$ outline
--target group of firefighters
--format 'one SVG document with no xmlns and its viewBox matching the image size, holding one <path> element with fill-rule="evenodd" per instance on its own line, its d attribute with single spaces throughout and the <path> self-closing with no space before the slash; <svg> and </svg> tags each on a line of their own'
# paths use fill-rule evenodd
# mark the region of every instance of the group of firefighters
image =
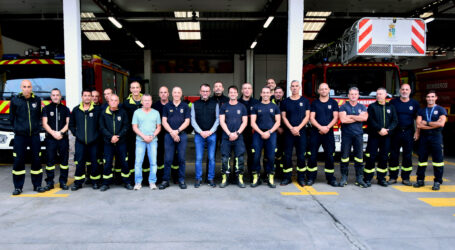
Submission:
<svg viewBox="0 0 455 250">
<path fill-rule="evenodd" d="M 355 171 L 355 185 L 365 188 L 369 187 L 376 171 L 378 185 L 385 186 L 396 183 L 401 168 L 402 184 L 418 188 L 424 186 L 425 172 L 431 152 L 434 171 L 433 191 L 440 189 L 444 167 L 442 133 L 447 114 L 445 109 L 436 104 L 437 96 L 433 90 L 426 94 L 426 106 L 421 109 L 418 102 L 410 98 L 411 88 L 407 83 L 400 86 L 400 97 L 388 101 L 386 88 L 377 89 L 375 102 L 366 107 L 359 102 L 359 88 L 351 87 L 348 92 L 348 101 L 341 106 L 329 96 L 330 88 L 326 82 L 318 86 L 319 97 L 311 102 L 300 94 L 301 84 L 295 80 L 291 82 L 289 98 L 284 98 L 284 90 L 276 85 L 274 79 L 269 79 L 261 91 L 261 99 L 252 98 L 253 89 L 251 83 L 244 83 L 240 90 L 235 86 L 230 86 L 225 97 L 222 82 L 214 82 L 212 96 L 210 84 L 200 85 L 200 99 L 190 104 L 183 101 L 182 89 L 178 86 L 172 89 L 170 101 L 168 88 L 164 86 L 159 89 L 159 100 L 153 103 L 150 94 L 141 94 L 141 86 L 137 81 L 130 84 L 130 94 L 121 105 L 118 96 L 109 88 L 104 90 L 105 103 L 99 105 L 100 95 L 98 91 L 82 90 L 82 102 L 71 111 L 61 102 L 62 97 L 59 89 L 50 90 L 52 103 L 41 109 L 41 99 L 32 92 L 32 83 L 28 79 L 21 82 L 21 93 L 12 98 L 10 106 L 10 120 L 15 133 L 13 150 L 14 164 L 12 172 L 14 187 L 13 195 L 21 195 L 25 179 L 25 159 L 27 146 L 31 152 L 31 178 L 34 190 L 41 193 L 54 188 L 54 175 L 57 164 L 60 168 L 59 184 L 63 190 L 67 190 L 69 148 L 68 129 L 75 137 L 74 162 L 76 169 L 71 190 L 75 191 L 83 187 L 84 182 L 92 184 L 93 189 L 108 190 L 113 182 L 122 183 L 127 190 L 140 190 L 146 178 L 151 189 L 164 189 L 169 187 L 171 178 L 182 189 L 186 189 L 185 176 L 185 160 L 189 129 L 194 130 L 195 157 L 195 189 L 203 183 L 203 154 L 207 149 L 207 162 L 205 180 L 210 187 L 215 187 L 215 156 L 218 148 L 221 154 L 221 182 L 218 187 L 224 188 L 230 183 L 236 183 L 240 188 L 245 188 L 244 177 L 246 163 L 252 188 L 258 186 L 264 180 L 270 188 L 275 188 L 275 174 L 281 174 L 281 186 L 290 184 L 293 170 L 292 156 L 295 147 L 297 182 L 300 186 L 312 186 L 317 176 L 317 155 L 321 146 L 324 152 L 326 181 L 329 185 L 339 187 L 347 186 L 349 162 L 352 154 Z M 341 178 L 337 182 L 334 172 L 335 139 L 333 129 L 340 119 L 341 125 L 341 159 L 340 166 Z M 46 132 L 46 186 L 42 187 L 43 170 L 41 166 L 40 139 L 41 123 Z M 413 146 L 418 141 L 417 183 L 412 184 L 410 180 Z M 363 148 L 363 124 L 367 124 L 368 142 L 364 155 Z M 399 159 L 402 148 L 401 166 Z M 261 164 L 264 168 L 261 176 Z"/>
</svg>

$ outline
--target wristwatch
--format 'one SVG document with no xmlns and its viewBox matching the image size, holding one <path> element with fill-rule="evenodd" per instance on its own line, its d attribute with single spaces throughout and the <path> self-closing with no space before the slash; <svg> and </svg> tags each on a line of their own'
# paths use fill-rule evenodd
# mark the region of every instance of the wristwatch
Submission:
<svg viewBox="0 0 455 250">
<path fill-rule="evenodd" d="M 237 131 L 236 130 L 236 135 L 240 135 L 241 134 Z"/>
<path fill-rule="evenodd" d="M 273 132 L 269 130 L 269 132 L 268 130 L 269 134 L 272 134 Z"/>
<path fill-rule="evenodd" d="M 427 126 L 430 126 L 430 122 L 428 120 L 427 122 Z"/>
</svg>

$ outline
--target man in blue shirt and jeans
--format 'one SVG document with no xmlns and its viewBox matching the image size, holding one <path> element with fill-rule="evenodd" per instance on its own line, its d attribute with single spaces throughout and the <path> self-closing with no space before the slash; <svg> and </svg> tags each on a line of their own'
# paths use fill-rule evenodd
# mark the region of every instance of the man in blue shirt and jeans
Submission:
<svg viewBox="0 0 455 250">
<path fill-rule="evenodd" d="M 210 186 L 215 187 L 216 185 L 214 181 L 215 173 L 215 153 L 217 137 L 217 133 L 216 133 L 219 123 L 219 106 L 216 100 L 210 97 L 210 87 L 207 83 L 200 86 L 200 93 L 201 99 L 194 102 L 191 108 L 191 125 L 193 126 L 195 133 L 195 138 L 194 136 L 196 154 L 195 169 L 196 174 L 195 189 L 200 186 L 202 179 L 202 160 L 204 151 L 204 147 L 207 143 L 207 152 L 209 164 L 208 173 L 208 181 Z"/>
<path fill-rule="evenodd" d="M 342 124 L 341 129 L 341 161 L 340 165 L 341 175 L 341 179 L 339 185 L 341 188 L 347 185 L 349 161 L 350 160 L 351 148 L 353 149 L 354 160 L 354 164 L 356 179 L 355 185 L 360 186 L 365 188 L 368 187 L 363 180 L 363 128 L 362 130 L 363 122 L 367 121 L 368 117 L 367 108 L 358 102 L 359 94 L 359 89 L 356 87 L 351 87 L 348 92 L 349 101 L 341 106 L 339 112 L 339 117 Z"/>
<path fill-rule="evenodd" d="M 156 188 L 157 156 L 157 143 L 158 139 L 157 136 L 160 132 L 161 128 L 161 121 L 159 112 L 151 108 L 152 104 L 152 97 L 148 94 L 144 94 L 142 97 L 142 108 L 136 110 L 133 115 L 132 124 L 133 130 L 136 134 L 135 175 L 135 190 L 139 190 L 141 188 L 142 178 L 142 173 L 143 171 L 142 166 L 144 158 L 146 150 L 150 166 L 150 172 L 148 178 L 150 189 L 154 190 Z"/>
<path fill-rule="evenodd" d="M 247 125 L 248 120 L 246 107 L 237 100 L 238 94 L 238 90 L 236 86 L 230 86 L 228 89 L 229 102 L 222 105 L 220 111 L 220 125 L 223 130 L 221 143 L 222 165 L 222 181 L 219 187 L 223 188 L 228 185 L 228 176 L 230 172 L 229 160 L 230 158 L 232 148 L 233 148 L 235 160 L 235 173 L 237 176 L 237 183 L 240 188 L 245 188 L 245 185 L 243 181 L 245 145 L 243 139 L 243 132 Z"/>
<path fill-rule="evenodd" d="M 165 136 L 165 156 L 163 182 L 159 185 L 159 189 L 164 189 L 169 187 L 170 171 L 172 162 L 173 162 L 175 152 L 177 151 L 179 166 L 179 186 L 182 190 L 187 188 L 185 181 L 185 159 L 187 140 L 187 136 L 184 130 L 189 126 L 190 122 L 191 113 L 188 105 L 181 100 L 183 95 L 181 87 L 173 87 L 172 93 L 173 101 L 166 104 L 163 109 L 162 124 L 167 132 Z"/>
</svg>

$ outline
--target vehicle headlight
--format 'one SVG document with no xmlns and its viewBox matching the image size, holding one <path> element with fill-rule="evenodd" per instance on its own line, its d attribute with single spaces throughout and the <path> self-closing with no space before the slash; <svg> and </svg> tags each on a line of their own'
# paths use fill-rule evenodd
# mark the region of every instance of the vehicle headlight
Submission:
<svg viewBox="0 0 455 250">
<path fill-rule="evenodd" d="M 8 137 L 6 135 L 0 134 L 0 144 L 4 144 L 8 142 L 7 141 Z"/>
</svg>

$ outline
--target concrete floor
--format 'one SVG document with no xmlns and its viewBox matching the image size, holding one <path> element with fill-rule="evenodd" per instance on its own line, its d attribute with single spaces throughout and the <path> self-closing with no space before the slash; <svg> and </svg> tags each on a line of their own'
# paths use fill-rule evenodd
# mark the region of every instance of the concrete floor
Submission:
<svg viewBox="0 0 455 250">
<path fill-rule="evenodd" d="M 432 181 L 427 181 L 428 187 L 406 191 L 400 183 L 387 188 L 374 185 L 367 190 L 354 186 L 352 172 L 349 185 L 343 188 L 334 188 L 326 184 L 320 167 L 318 181 L 313 187 L 299 188 L 296 184 L 270 189 L 265 185 L 255 188 L 239 189 L 235 184 L 223 189 L 204 186 L 198 189 L 193 188 L 194 178 L 194 164 L 187 164 L 187 190 L 180 190 L 175 184 L 163 191 L 144 188 L 139 191 L 128 191 L 118 185 L 105 192 L 96 191 L 87 186 L 76 192 L 58 190 L 37 195 L 33 192 L 28 173 L 22 197 L 12 197 L 11 163 L 0 167 L 0 249 L 7 249 L 126 249 L 172 249 L 259 249 L 454 249 L 455 237 L 455 158 L 447 158 L 443 190 L 434 193 L 430 190 Z M 188 152 L 188 159 L 195 158 L 191 148 Z M 437 199 L 418 200 L 422 198 L 443 198 Z M 433 174 L 428 168 L 428 176 Z"/>
</svg>

